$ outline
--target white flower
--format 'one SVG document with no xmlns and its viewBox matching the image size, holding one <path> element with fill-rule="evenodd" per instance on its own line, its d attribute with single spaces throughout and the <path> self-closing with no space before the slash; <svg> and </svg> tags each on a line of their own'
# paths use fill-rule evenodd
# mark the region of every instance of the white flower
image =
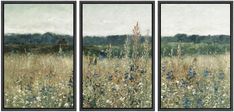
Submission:
<svg viewBox="0 0 234 112">
<path fill-rule="evenodd" d="M 137 84 L 141 87 L 143 86 L 143 83 L 141 83 Z"/>
<path fill-rule="evenodd" d="M 19 93 L 22 91 L 19 89 L 16 91 Z"/>
<path fill-rule="evenodd" d="M 70 104 L 66 103 L 65 102 L 64 107 L 69 107 L 69 105 Z"/>
<path fill-rule="evenodd" d="M 120 100 L 123 101 L 124 101 L 125 97 L 121 97 Z"/>
<path fill-rule="evenodd" d="M 36 100 L 41 101 L 41 97 L 37 96 L 39 97 L 36 97 Z"/>
<path fill-rule="evenodd" d="M 194 95 L 196 92 L 196 90 L 194 88 L 192 94 Z"/>
<path fill-rule="evenodd" d="M 112 102 L 110 100 L 106 100 L 106 104 L 107 103 L 111 104 Z"/>
<path fill-rule="evenodd" d="M 116 86 L 116 90 L 119 90 L 119 85 L 114 85 Z"/>
<path fill-rule="evenodd" d="M 13 99 L 16 100 L 17 98 L 17 96 L 14 96 Z"/>
</svg>

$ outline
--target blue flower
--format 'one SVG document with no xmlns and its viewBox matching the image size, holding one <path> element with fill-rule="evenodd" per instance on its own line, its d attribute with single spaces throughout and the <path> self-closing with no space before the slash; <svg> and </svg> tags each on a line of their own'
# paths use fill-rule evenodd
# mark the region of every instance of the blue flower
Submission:
<svg viewBox="0 0 234 112">
<path fill-rule="evenodd" d="M 186 88 L 188 86 L 188 82 L 183 79 L 180 81 L 180 87 Z"/>
<path fill-rule="evenodd" d="M 207 77 L 209 75 L 209 71 L 206 69 L 208 68 L 206 68 L 203 73 L 204 77 Z"/>
<path fill-rule="evenodd" d="M 219 86 L 217 82 L 215 82 L 213 86 L 214 90 L 214 93 L 217 93 L 218 91 L 218 86 Z"/>
<path fill-rule="evenodd" d="M 194 77 L 195 77 L 196 73 L 195 70 L 193 70 L 190 66 L 188 73 L 188 75 L 189 79 L 190 79 Z"/>
<path fill-rule="evenodd" d="M 173 71 L 171 71 L 166 74 L 166 76 L 167 74 L 166 79 L 170 80 L 173 79 Z"/>
<path fill-rule="evenodd" d="M 224 79 L 224 75 L 225 75 L 223 71 L 222 70 L 219 74 L 218 78 L 222 80 Z"/>
<path fill-rule="evenodd" d="M 188 97 L 184 97 L 183 100 L 183 104 L 184 108 L 189 108 L 191 104 L 191 102 Z"/>
<path fill-rule="evenodd" d="M 197 102 L 197 108 L 202 108 L 203 107 L 203 103 L 202 99 L 198 99 Z"/>
</svg>

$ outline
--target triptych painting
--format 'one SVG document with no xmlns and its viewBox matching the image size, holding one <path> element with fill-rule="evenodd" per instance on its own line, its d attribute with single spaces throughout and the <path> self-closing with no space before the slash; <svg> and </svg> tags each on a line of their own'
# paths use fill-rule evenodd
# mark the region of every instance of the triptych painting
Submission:
<svg viewBox="0 0 234 112">
<path fill-rule="evenodd" d="M 233 2 L 229 1 L 157 1 L 157 12 L 155 12 L 155 1 L 80 1 L 77 9 L 77 1 L 1 1 L 1 8 L 1 106 L 1 110 L 6 111 L 109 111 L 175 111 L 179 110 L 186 111 L 229 111 L 233 110 L 233 11 Z M 79 31 L 77 31 L 77 23 L 79 27 Z M 154 83 L 157 79 L 158 83 Z M 155 91 L 155 87 L 159 88 Z"/>
</svg>

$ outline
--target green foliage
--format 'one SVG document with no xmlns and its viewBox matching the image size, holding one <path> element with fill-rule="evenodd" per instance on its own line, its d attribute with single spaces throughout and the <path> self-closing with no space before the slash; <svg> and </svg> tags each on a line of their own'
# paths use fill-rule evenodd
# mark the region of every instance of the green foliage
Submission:
<svg viewBox="0 0 234 112">
<path fill-rule="evenodd" d="M 110 44 L 114 46 L 124 45 L 126 40 L 128 39 L 128 41 L 132 42 L 132 38 L 128 38 L 132 36 L 130 35 L 131 36 L 125 35 L 111 35 L 109 36 L 85 36 L 83 39 L 83 46 L 92 46 L 101 45 L 105 46 Z M 145 36 L 140 36 L 140 40 L 138 40 L 142 43 L 146 41 L 151 41 L 151 38 L 147 38 L 147 40 Z"/>
<path fill-rule="evenodd" d="M 61 35 L 49 32 L 42 34 L 34 33 L 36 34 L 5 34 L 4 37 L 4 45 L 53 45 L 57 44 L 58 41 L 62 39 L 66 39 L 65 40 L 68 44 L 69 45 L 73 45 L 73 37 L 69 35 Z"/>
<path fill-rule="evenodd" d="M 226 35 L 210 35 L 206 36 L 194 35 L 178 34 L 174 35 L 176 36 L 164 36 L 161 38 L 161 42 L 181 42 L 196 43 L 202 43 L 213 44 L 211 43 L 218 44 L 230 44 L 230 36 Z"/>
<path fill-rule="evenodd" d="M 10 52 L 21 53 L 29 53 L 27 52 L 34 53 L 57 53 L 61 47 L 64 52 L 69 52 L 73 51 L 73 37 L 68 35 L 61 35 L 48 32 L 47 33 L 41 34 L 36 34 L 38 33 L 32 34 L 8 34 L 4 35 L 4 52 L 6 53 Z"/>
<path fill-rule="evenodd" d="M 181 45 L 181 49 L 182 55 L 203 55 L 220 54 L 224 54 L 226 52 L 230 51 L 230 45 L 228 44 L 215 44 L 199 43 L 196 44 L 192 43 L 186 43 L 172 42 L 168 43 L 164 42 L 161 45 L 161 51 L 162 57 L 167 56 L 175 56 L 177 53 L 177 46 L 180 45 Z M 172 50 L 173 52 L 171 55 Z"/>
</svg>

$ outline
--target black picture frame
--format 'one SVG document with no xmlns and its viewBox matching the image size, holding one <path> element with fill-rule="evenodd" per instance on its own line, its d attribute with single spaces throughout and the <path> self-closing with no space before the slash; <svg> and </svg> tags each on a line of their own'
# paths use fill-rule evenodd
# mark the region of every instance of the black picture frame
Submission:
<svg viewBox="0 0 234 112">
<path fill-rule="evenodd" d="M 158 1 L 158 75 L 158 110 L 161 111 L 233 111 L 233 74 L 233 37 L 233 1 Z M 232 107 L 228 108 L 161 108 L 161 5 L 163 4 L 229 4 L 230 6 L 230 51 L 230 69 L 230 106 Z"/>
<path fill-rule="evenodd" d="M 76 1 L 1 1 L 1 37 L 2 37 L 1 40 L 2 44 L 1 42 L 1 61 L 2 66 L 1 81 L 1 95 L 2 93 L 1 100 L 1 110 L 4 111 L 76 111 L 76 33 L 77 35 L 76 30 Z M 72 4 L 73 6 L 73 100 L 73 108 L 5 108 L 4 105 L 4 5 L 6 4 Z"/>
<path fill-rule="evenodd" d="M 154 111 L 155 109 L 155 91 L 154 84 L 155 86 L 154 75 L 155 72 L 154 67 L 154 56 L 155 58 L 154 48 L 155 30 L 155 2 L 153 1 L 80 1 L 80 37 L 80 82 L 79 80 L 80 84 L 80 111 Z M 150 108 L 83 108 L 83 85 L 82 87 L 83 81 L 83 71 L 83 57 L 82 59 L 83 53 L 83 4 L 151 4 L 152 6 L 152 107 Z"/>
</svg>

